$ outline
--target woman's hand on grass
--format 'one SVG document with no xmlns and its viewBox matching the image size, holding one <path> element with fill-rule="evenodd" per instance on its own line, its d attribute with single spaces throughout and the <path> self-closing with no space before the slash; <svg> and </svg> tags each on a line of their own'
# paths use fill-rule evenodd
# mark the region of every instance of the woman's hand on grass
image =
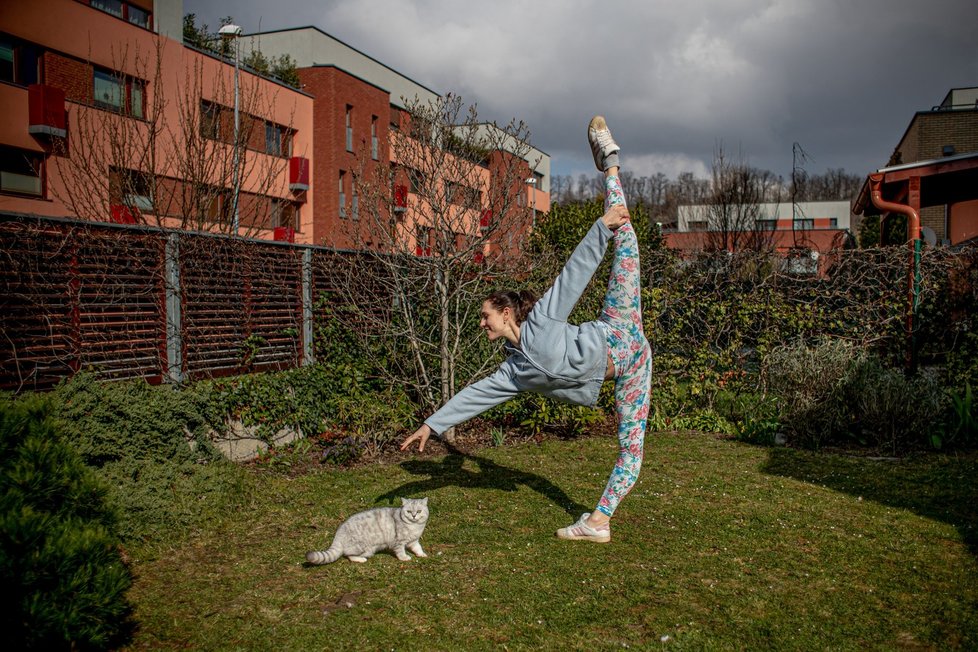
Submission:
<svg viewBox="0 0 978 652">
<path fill-rule="evenodd" d="M 423 424 L 421 427 L 403 441 L 400 447 L 402 451 L 407 450 L 415 441 L 419 441 L 419 446 L 418 451 L 423 453 L 426 442 L 432 433 L 432 429 L 427 424 Z"/>
</svg>

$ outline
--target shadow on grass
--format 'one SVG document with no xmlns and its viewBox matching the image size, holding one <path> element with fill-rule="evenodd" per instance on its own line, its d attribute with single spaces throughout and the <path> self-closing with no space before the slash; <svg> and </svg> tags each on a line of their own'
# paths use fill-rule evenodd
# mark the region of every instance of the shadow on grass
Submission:
<svg viewBox="0 0 978 652">
<path fill-rule="evenodd" d="M 461 451 L 447 442 L 443 442 L 450 452 L 442 461 L 428 460 L 407 460 L 399 465 L 408 472 L 426 478 L 406 483 L 378 497 L 375 502 L 391 502 L 400 497 L 413 495 L 420 496 L 430 491 L 450 486 L 456 486 L 461 488 L 490 489 L 514 492 L 521 486 L 525 486 L 547 498 L 576 519 L 582 513 L 591 509 L 572 500 L 561 488 L 539 475 L 506 467 L 483 457 Z M 473 471 L 463 468 L 465 460 L 473 461 L 479 470 Z"/>
<path fill-rule="evenodd" d="M 762 468 L 763 472 L 821 485 L 844 493 L 893 507 L 910 510 L 921 516 L 950 524 L 956 528 L 972 554 L 978 556 L 978 454 L 972 453 L 955 457 L 932 454 L 923 454 L 896 460 L 852 457 L 779 448 L 771 450 L 768 460 Z"/>
</svg>

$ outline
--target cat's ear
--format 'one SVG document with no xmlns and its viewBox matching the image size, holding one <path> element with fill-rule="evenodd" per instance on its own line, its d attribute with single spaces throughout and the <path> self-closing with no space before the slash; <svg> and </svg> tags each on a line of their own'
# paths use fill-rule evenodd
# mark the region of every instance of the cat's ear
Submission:
<svg viewBox="0 0 978 652">
<path fill-rule="evenodd" d="M 401 499 L 401 504 L 403 507 L 406 503 L 407 499 L 403 497 Z"/>
<path fill-rule="evenodd" d="M 426 497 L 425 497 L 421 499 L 422 505 L 423 503 L 426 507 L 428 503 L 428 498 Z"/>
</svg>

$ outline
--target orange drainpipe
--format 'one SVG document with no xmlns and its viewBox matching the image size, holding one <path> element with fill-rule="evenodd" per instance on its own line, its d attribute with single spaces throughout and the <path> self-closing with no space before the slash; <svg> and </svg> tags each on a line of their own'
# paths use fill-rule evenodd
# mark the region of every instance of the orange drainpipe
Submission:
<svg viewBox="0 0 978 652">
<path fill-rule="evenodd" d="M 908 226 L 908 242 L 910 250 L 910 260 L 908 268 L 908 307 L 906 319 L 906 329 L 909 343 L 908 352 L 908 364 L 912 367 L 915 363 L 913 337 L 914 317 L 917 297 L 916 286 L 916 280 L 920 246 L 920 219 L 918 211 L 913 206 L 886 201 L 882 198 L 881 186 L 884 177 L 884 173 L 874 173 L 869 175 L 871 195 L 871 200 L 874 206 L 880 210 L 899 213 L 907 216 Z"/>
</svg>

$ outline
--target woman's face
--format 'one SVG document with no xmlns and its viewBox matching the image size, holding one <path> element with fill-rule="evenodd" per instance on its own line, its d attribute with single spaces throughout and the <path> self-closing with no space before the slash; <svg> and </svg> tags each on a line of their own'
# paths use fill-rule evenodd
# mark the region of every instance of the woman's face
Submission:
<svg viewBox="0 0 978 652">
<path fill-rule="evenodd" d="M 505 335 L 506 323 L 510 317 L 511 311 L 508 307 L 501 310 L 496 309 L 489 301 L 485 301 L 482 306 L 481 311 L 480 327 L 485 331 L 489 340 L 493 341 Z"/>
</svg>

